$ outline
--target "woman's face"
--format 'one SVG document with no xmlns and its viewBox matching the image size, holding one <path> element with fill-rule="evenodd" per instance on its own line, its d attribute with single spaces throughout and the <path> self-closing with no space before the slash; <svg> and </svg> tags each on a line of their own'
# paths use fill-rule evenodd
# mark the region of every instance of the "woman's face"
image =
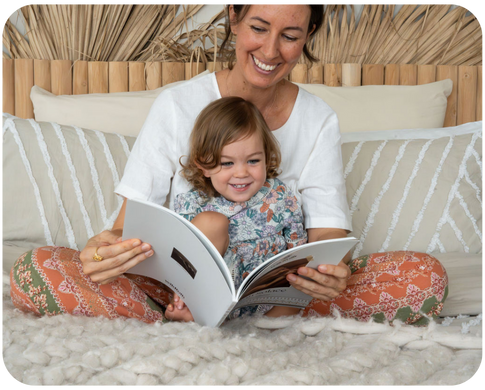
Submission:
<svg viewBox="0 0 485 390">
<path fill-rule="evenodd" d="M 265 88 L 275 84 L 287 76 L 297 63 L 302 53 L 305 44 L 309 36 L 308 26 L 311 13 L 310 7 L 306 5 L 252 5 L 243 19 L 236 24 L 232 24 L 232 32 L 237 35 L 236 46 L 236 67 L 241 71 L 246 81 L 255 87 Z M 230 15 L 232 21 L 237 21 L 236 15 L 231 6 Z"/>
</svg>

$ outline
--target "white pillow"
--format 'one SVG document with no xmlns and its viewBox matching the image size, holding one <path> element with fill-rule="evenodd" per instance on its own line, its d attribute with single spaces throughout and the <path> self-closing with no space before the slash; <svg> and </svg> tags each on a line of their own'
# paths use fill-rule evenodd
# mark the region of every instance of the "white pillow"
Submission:
<svg viewBox="0 0 485 390">
<path fill-rule="evenodd" d="M 428 84 L 413 86 L 369 86 L 347 87 L 330 87 L 319 84 L 297 84 L 302 88 L 324 100 L 338 115 L 341 133 L 349 132 L 399 129 L 430 128 L 443 127 L 447 104 L 447 98 L 451 93 L 453 84 L 450 79 Z"/>
<path fill-rule="evenodd" d="M 372 132 L 360 132 L 342 135 L 342 150 L 348 201 L 352 216 L 352 235 L 361 240 L 354 250 L 354 257 L 370 253 L 398 250 L 408 250 L 431 253 L 452 252 L 481 253 L 482 245 L 481 223 L 482 219 L 481 189 L 482 185 L 482 121 L 447 128 L 403 130 Z"/>
<path fill-rule="evenodd" d="M 111 133 L 116 133 L 127 136 L 137 136 L 156 97 L 165 89 L 185 82 L 179 81 L 153 90 L 132 92 L 86 94 L 78 95 L 55 95 L 37 86 L 32 87 L 30 96 L 33 104 L 35 120 L 43 122 L 54 122 L 64 125 L 74 125 L 79 127 Z M 193 78 L 200 77 L 210 72 L 206 70 Z"/>
</svg>

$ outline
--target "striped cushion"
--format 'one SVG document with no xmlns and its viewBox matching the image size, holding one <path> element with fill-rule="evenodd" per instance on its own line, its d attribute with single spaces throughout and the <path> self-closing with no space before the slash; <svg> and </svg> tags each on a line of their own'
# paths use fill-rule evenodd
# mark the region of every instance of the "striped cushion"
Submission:
<svg viewBox="0 0 485 390">
<path fill-rule="evenodd" d="M 361 240 L 354 250 L 354 257 L 368 253 L 396 250 L 410 250 L 424 252 L 454 252 L 481 253 L 482 243 L 481 221 L 482 217 L 481 187 L 482 167 L 482 150 L 481 121 L 451 128 L 343 134 L 343 157 L 348 201 L 352 216 L 353 230 L 351 235 Z"/>
<path fill-rule="evenodd" d="M 356 133 L 343 133 L 343 154 L 348 200 L 352 215 L 353 235 L 361 240 L 353 256 L 381 251 L 406 249 L 424 252 L 458 252 L 481 253 L 482 242 L 481 231 L 481 121 L 453 128 Z M 88 238 L 112 225 L 121 205 L 121 199 L 114 194 L 114 189 L 121 176 L 135 138 L 43 122 L 4 117 L 4 166 L 3 171 L 4 241 L 14 245 L 30 248 L 52 244 L 74 248 L 83 248 Z"/>
<path fill-rule="evenodd" d="M 68 126 L 61 126 L 55 123 L 38 122 L 4 116 L 3 180 L 4 240 L 13 245 L 32 248 L 44 245 L 57 245 L 78 249 L 84 247 L 89 237 L 111 226 L 117 216 L 122 203 L 122 198 L 114 194 L 114 189 L 121 176 L 135 138 L 105 133 Z"/>
</svg>

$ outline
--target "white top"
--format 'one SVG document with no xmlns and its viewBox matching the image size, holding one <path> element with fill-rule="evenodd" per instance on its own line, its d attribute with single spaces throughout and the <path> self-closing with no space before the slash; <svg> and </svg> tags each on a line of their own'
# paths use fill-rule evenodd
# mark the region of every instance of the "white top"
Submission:
<svg viewBox="0 0 485 390">
<path fill-rule="evenodd" d="M 285 124 L 273 132 L 280 144 L 282 159 L 281 169 L 282 173 L 278 176 L 297 197 L 302 207 L 306 228 L 338 228 L 351 230 L 351 225 L 342 166 L 340 133 L 336 114 L 324 101 L 300 88 L 291 115 Z M 198 114 L 211 102 L 221 97 L 214 72 L 165 89 L 156 99 L 135 143 L 121 180 L 115 191 L 124 197 L 163 205 L 169 196 L 169 207 L 173 210 L 175 195 L 191 190 L 191 186 L 180 174 L 179 158 L 189 154 L 189 137 Z"/>
</svg>

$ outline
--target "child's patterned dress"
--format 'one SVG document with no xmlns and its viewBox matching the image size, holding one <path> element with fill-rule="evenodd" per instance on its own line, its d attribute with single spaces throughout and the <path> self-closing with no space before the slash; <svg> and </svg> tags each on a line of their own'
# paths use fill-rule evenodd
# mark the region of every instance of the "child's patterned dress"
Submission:
<svg viewBox="0 0 485 390">
<path fill-rule="evenodd" d="M 236 289 L 240 286 L 245 276 L 264 261 L 284 250 L 307 242 L 307 235 L 303 225 L 303 217 L 301 208 L 292 192 L 278 179 L 268 179 L 258 193 L 246 202 L 242 203 L 234 203 L 221 196 L 210 198 L 204 197 L 196 189 L 176 196 L 174 210 L 190 221 L 198 214 L 205 211 L 214 211 L 225 215 L 229 220 L 229 246 L 224 256 L 224 260 L 232 274 Z"/>
</svg>

